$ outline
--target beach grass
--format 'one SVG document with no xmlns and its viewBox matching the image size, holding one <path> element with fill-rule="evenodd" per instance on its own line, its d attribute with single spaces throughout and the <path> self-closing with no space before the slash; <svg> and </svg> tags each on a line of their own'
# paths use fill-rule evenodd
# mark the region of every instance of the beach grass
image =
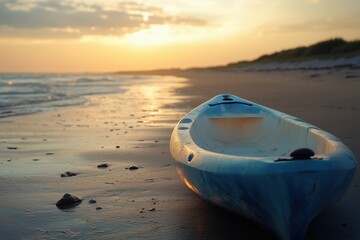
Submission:
<svg viewBox="0 0 360 240">
<path fill-rule="evenodd" d="M 349 58 L 357 56 L 360 56 L 360 40 L 347 41 L 341 38 L 335 38 L 323 41 L 307 46 L 302 46 L 294 48 L 283 50 L 273 53 L 269 54 L 265 54 L 253 60 L 244 60 L 224 65 L 218 66 L 209 67 L 208 69 L 218 70 L 230 68 L 241 68 L 250 66 L 255 64 L 259 64 L 293 62 L 299 62 L 315 60 L 333 60 L 341 58 Z M 198 70 L 203 68 L 191 68 L 194 70 Z"/>
</svg>

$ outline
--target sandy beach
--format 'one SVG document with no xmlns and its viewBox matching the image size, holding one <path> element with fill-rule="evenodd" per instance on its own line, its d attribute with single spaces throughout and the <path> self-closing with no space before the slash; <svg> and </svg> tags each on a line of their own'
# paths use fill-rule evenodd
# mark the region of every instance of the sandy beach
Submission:
<svg viewBox="0 0 360 240">
<path fill-rule="evenodd" d="M 360 160 L 360 69 L 335 68 L 323 70 L 259 71 L 162 71 L 150 73 L 159 76 L 160 82 L 154 76 L 147 82 L 126 87 L 126 93 L 88 96 L 85 105 L 29 115 L 0 118 L 0 239 L 275 239 L 268 232 L 247 219 L 213 206 L 199 198 L 185 186 L 177 175 L 169 150 L 169 141 L 172 129 L 183 115 L 201 103 L 220 93 L 230 93 L 303 119 L 337 136 L 353 151 L 356 157 Z M 306 239 L 349 239 L 360 239 L 360 209 L 358 205 L 360 197 L 360 177 L 358 168 L 351 186 L 340 202 L 320 214 L 310 225 Z M 55 204 L 66 192 L 80 196 L 83 200 L 79 206 L 66 210 L 59 210 Z M 59 177 L 68 170 L 79 174 L 72 177 Z M 108 168 L 96 168 L 101 163 L 109 164 Z M 126 169 L 133 165 L 138 166 L 137 170 Z M 96 199 L 97 203 L 89 204 L 89 199 Z"/>
</svg>

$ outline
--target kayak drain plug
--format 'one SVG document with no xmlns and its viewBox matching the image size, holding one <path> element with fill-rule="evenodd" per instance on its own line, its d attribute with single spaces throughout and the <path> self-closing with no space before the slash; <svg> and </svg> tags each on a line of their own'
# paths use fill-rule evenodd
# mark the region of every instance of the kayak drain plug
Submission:
<svg viewBox="0 0 360 240">
<path fill-rule="evenodd" d="M 301 148 L 294 150 L 290 155 L 291 158 L 279 158 L 273 161 L 278 162 L 288 161 L 297 160 L 322 160 L 322 158 L 315 158 L 317 157 L 311 158 L 315 155 L 314 151 L 308 148 Z"/>
<path fill-rule="evenodd" d="M 191 162 L 194 156 L 194 154 L 192 152 L 188 157 L 188 162 Z"/>
<path fill-rule="evenodd" d="M 233 99 L 227 96 L 226 97 L 224 96 L 222 100 L 225 101 L 232 101 Z"/>
<path fill-rule="evenodd" d="M 290 156 L 295 160 L 300 159 L 311 159 L 311 157 L 315 155 L 314 151 L 308 148 L 299 148 L 301 149 L 297 149 L 292 152 L 291 152 Z"/>
</svg>

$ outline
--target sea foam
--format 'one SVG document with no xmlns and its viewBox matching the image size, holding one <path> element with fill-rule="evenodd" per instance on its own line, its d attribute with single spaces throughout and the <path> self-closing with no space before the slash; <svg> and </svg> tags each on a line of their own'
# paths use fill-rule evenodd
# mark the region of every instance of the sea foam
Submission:
<svg viewBox="0 0 360 240">
<path fill-rule="evenodd" d="M 124 87 L 149 78 L 149 77 L 123 75 L 99 74 L 0 74 L 0 117 L 6 117 L 41 112 L 71 106 L 81 105 L 86 103 L 86 96 L 95 95 L 110 94 L 121 93 L 125 91 Z"/>
</svg>

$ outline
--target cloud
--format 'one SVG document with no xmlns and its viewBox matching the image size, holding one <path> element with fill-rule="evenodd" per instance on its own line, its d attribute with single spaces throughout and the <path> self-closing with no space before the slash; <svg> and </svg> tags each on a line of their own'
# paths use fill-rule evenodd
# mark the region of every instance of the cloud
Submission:
<svg viewBox="0 0 360 240">
<path fill-rule="evenodd" d="M 321 0 L 311 0 L 311 2 L 315 4 L 320 3 Z"/>
<path fill-rule="evenodd" d="M 279 34 L 287 33 L 308 32 L 319 32 L 336 30 L 347 29 L 357 29 L 360 24 L 360 19 L 356 18 L 343 19 L 339 19 L 335 20 L 331 18 L 326 18 L 328 19 L 318 20 L 304 21 L 286 24 L 269 26 L 262 26 L 258 32 L 262 35 Z"/>
<path fill-rule="evenodd" d="M 151 6 L 136 2 L 120 2 L 102 3 L 94 1 L 83 2 L 79 1 L 35 0 L 19 0 L 15 1 L 5 0 L 0 3 L 0 36 L 6 37 L 51 38 L 76 38 L 80 36 L 88 34 L 97 35 L 116 35 L 120 36 L 129 33 L 148 28 L 152 25 L 160 25 L 164 24 L 177 25 L 203 26 L 208 23 L 204 20 L 195 17 L 179 16 L 168 15 L 162 8 Z"/>
</svg>

